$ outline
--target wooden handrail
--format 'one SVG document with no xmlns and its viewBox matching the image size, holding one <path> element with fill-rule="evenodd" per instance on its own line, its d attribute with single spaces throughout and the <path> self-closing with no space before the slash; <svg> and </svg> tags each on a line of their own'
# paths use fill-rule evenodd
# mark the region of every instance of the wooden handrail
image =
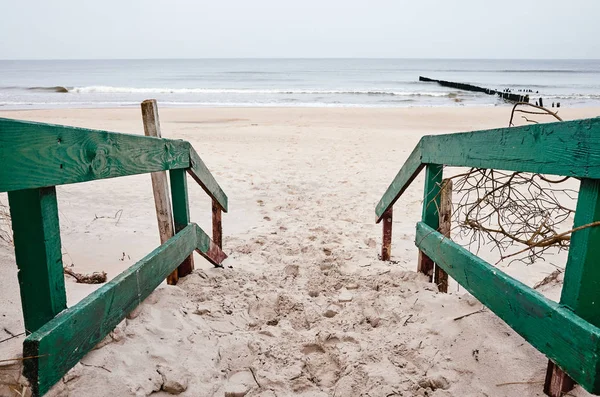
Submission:
<svg viewBox="0 0 600 397">
<path fill-rule="evenodd" d="M 136 307 L 188 256 L 195 250 L 213 263 L 220 263 L 226 256 L 208 237 L 198 225 L 191 223 L 166 242 L 135 264 L 73 306 L 63 311 L 24 340 L 24 355 L 30 359 L 24 360 L 24 374 L 29 380 L 35 396 L 42 395 L 99 342 Z"/>
<path fill-rule="evenodd" d="M 185 141 L 150 137 L 74 127 L 0 118 L 0 156 L 2 163 L 0 170 L 0 192 L 44 187 L 82 182 L 189 167 L 191 145 Z"/>
<path fill-rule="evenodd" d="M 71 368 L 167 277 L 168 284 L 176 284 L 178 277 L 189 275 L 194 268 L 192 254 L 194 250 L 218 267 L 228 256 L 222 251 L 221 212 L 228 209 L 227 197 L 193 147 L 186 141 L 161 138 L 156 101 L 151 100 L 143 102 L 145 132 L 149 136 L 143 136 L 0 118 L 0 192 L 7 192 L 10 205 L 24 321 L 29 335 L 24 342 L 25 363 L 24 372 L 32 386 L 34 396 L 42 395 Z M 67 309 L 62 260 L 56 185 L 75 183 L 151 172 L 161 240 L 161 246 L 74 306 Z M 197 225 L 190 222 L 186 172 L 192 176 L 212 199 L 214 241 Z M 172 181 L 169 188 L 166 169 Z"/>
<path fill-rule="evenodd" d="M 600 291 L 598 287 L 600 276 L 599 260 L 600 228 L 586 228 L 572 234 L 560 302 L 553 302 L 479 258 L 440 233 L 441 205 L 444 166 L 468 167 L 567 176 L 581 179 L 574 221 L 574 228 L 600 221 L 600 118 L 564 122 L 422 137 L 376 206 L 377 223 L 385 218 L 381 260 L 390 260 L 392 207 L 424 167 L 426 171 L 422 219 L 417 225 L 416 244 L 419 249 L 419 263 L 416 269 L 435 281 L 434 274 L 450 275 L 530 343 L 549 358 L 544 392 L 553 397 L 558 397 L 571 389 L 575 381 L 592 393 L 600 393 Z M 447 285 L 440 285 L 440 292 L 445 292 Z"/>
<path fill-rule="evenodd" d="M 0 169 L 0 193 L 25 189 L 39 188 L 176 169 L 186 169 L 212 199 L 216 201 L 225 213 L 228 209 L 228 198 L 193 147 L 187 141 L 136 135 L 59 125 L 0 118 L 0 158 L 2 162 Z"/>
<path fill-rule="evenodd" d="M 548 299 L 536 291 L 502 272 L 422 222 L 418 222 L 416 232 L 416 245 L 421 250 L 461 285 L 541 352 L 557 363 L 561 368 L 568 371 L 583 386 L 588 390 L 598 390 L 600 383 L 597 366 L 600 361 L 600 329 L 586 321 L 567 308 Z M 507 300 L 513 303 L 507 305 Z"/>
<path fill-rule="evenodd" d="M 395 178 L 382 197 L 376 208 L 377 223 L 379 222 L 384 212 L 393 205 L 423 168 L 426 164 L 437 164 L 447 166 L 472 167 L 536 173 L 596 179 L 600 178 L 600 118 L 592 118 L 565 122 L 549 123 L 471 132 L 424 136 L 419 142 Z"/>
<path fill-rule="evenodd" d="M 190 147 L 189 157 L 190 161 L 187 171 L 192 178 L 196 181 L 211 198 L 216 201 L 224 212 L 228 212 L 228 199 L 227 197 L 206 166 L 193 147 Z"/>
</svg>

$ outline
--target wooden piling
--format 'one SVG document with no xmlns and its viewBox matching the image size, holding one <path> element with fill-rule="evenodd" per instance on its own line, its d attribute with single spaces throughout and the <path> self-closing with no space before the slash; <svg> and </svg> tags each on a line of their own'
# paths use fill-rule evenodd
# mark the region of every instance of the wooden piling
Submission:
<svg viewBox="0 0 600 397">
<path fill-rule="evenodd" d="M 393 206 L 390 206 L 388 210 L 385 211 L 382 218 L 383 224 L 383 234 L 381 256 L 381 261 L 389 261 L 391 257 L 391 250 L 392 232 L 393 210 Z"/>
<path fill-rule="evenodd" d="M 222 210 L 218 203 L 214 199 L 212 202 L 212 227 L 213 241 L 218 247 L 222 249 Z"/>
<path fill-rule="evenodd" d="M 163 244 L 172 237 L 174 236 L 174 224 L 171 203 L 169 197 L 169 190 L 166 172 L 163 171 L 151 173 L 151 177 L 160 238 L 161 244 Z M 156 99 L 142 101 L 141 108 L 145 136 L 161 137 L 160 124 Z M 167 278 L 167 283 L 171 285 L 177 284 L 178 280 L 178 271 L 176 268 Z"/>
<path fill-rule="evenodd" d="M 448 238 L 452 238 L 450 233 L 451 227 L 452 203 L 452 179 L 444 179 L 442 182 L 442 186 L 440 194 L 439 226 L 439 232 Z M 440 267 L 436 265 L 434 275 L 434 283 L 437 285 L 440 292 L 447 293 L 448 289 L 448 274 Z"/>
<path fill-rule="evenodd" d="M 551 361 L 549 361 L 548 364 L 545 381 L 543 392 L 550 397 L 561 397 L 574 388 L 575 382 L 564 372 L 555 364 Z"/>
</svg>

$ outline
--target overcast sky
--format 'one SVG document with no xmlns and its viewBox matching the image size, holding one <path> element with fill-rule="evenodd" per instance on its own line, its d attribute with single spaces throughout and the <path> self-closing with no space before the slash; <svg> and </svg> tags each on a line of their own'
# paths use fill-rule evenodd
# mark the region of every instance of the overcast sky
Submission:
<svg viewBox="0 0 600 397">
<path fill-rule="evenodd" d="M 76 0 L 0 0 L 0 59 L 85 59 L 108 58 L 200 58 L 223 57 L 382 57 L 405 58 L 600 58 L 600 0 L 278 0 L 106 0 L 98 1 Z"/>
</svg>

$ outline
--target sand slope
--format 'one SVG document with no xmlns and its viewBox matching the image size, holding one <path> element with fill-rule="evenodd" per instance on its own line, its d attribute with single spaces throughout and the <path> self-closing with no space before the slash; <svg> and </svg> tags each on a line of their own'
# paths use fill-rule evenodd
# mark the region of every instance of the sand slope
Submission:
<svg viewBox="0 0 600 397">
<path fill-rule="evenodd" d="M 224 215 L 224 249 L 230 256 L 224 269 L 215 269 L 196 256 L 197 271 L 175 287 L 163 285 L 56 386 L 49 396 L 137 396 L 177 394 L 188 396 L 503 396 L 540 395 L 547 360 L 488 310 L 455 321 L 454 318 L 480 310 L 483 306 L 454 284 L 450 294 L 441 294 L 415 272 L 414 224 L 420 217 L 422 175 L 395 206 L 392 263 L 377 260 L 382 229 L 374 223 L 374 206 L 422 134 L 459 131 L 503 126 L 507 124 L 509 108 L 327 109 L 161 109 L 163 136 L 190 140 L 229 196 L 231 212 Z M 106 270 L 111 278 L 159 245 L 149 175 L 57 187 L 65 264 L 83 272 Z M 44 121 L 126 132 L 143 132 L 138 109 L 2 112 L 0 116 Z M 0 248 L 0 322 L 0 340 L 23 329 L 12 248 L 4 243 Z M 210 202 L 202 190 L 189 179 L 192 220 L 210 231 Z M 552 266 L 543 264 L 527 267 L 514 265 L 506 270 L 531 286 L 553 270 Z M 19 388 L 18 366 L 0 368 L 0 395 L 16 395 L 7 385 Z M 74 304 L 93 288 L 67 280 L 69 304 Z M 22 337 L 0 344 L 0 360 L 18 354 Z M 594 117 L 598 109 L 560 109 L 565 118 Z M 559 297 L 560 285 L 551 285 L 544 292 L 553 297 Z M 573 394 L 588 395 L 579 388 Z"/>
</svg>

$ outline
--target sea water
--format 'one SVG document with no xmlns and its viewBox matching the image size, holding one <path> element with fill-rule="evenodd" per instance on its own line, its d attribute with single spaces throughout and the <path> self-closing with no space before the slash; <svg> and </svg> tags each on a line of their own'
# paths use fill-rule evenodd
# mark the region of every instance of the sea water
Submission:
<svg viewBox="0 0 600 397">
<path fill-rule="evenodd" d="M 192 107 L 197 106 L 278 106 L 345 107 L 464 106 L 492 106 L 505 103 L 502 99 L 481 93 L 467 92 L 419 81 L 419 76 L 470 84 L 498 90 L 511 89 L 513 93 L 528 93 L 533 103 L 541 96 L 546 106 L 559 102 L 564 106 L 600 106 L 600 60 L 485 60 L 433 59 L 174 59 L 170 60 L 0 60 L 0 109 L 71 107 L 113 107 L 136 106 L 144 99 L 156 98 L 162 106 Z"/>
</svg>

